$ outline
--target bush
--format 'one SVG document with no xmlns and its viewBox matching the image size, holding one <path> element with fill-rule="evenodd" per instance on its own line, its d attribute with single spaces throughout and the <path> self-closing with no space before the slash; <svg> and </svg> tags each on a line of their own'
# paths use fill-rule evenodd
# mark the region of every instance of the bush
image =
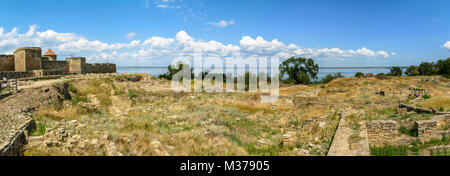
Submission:
<svg viewBox="0 0 450 176">
<path fill-rule="evenodd" d="M 364 73 L 360 72 L 357 72 L 355 75 L 355 77 L 364 77 Z"/>
<path fill-rule="evenodd" d="M 383 73 L 378 73 L 378 75 L 377 73 L 375 77 L 378 79 L 390 79 Z"/>
<path fill-rule="evenodd" d="M 393 76 L 402 76 L 403 71 L 402 70 L 400 67 L 396 66 L 395 66 L 391 68 L 390 71 L 390 75 Z"/>
<path fill-rule="evenodd" d="M 410 66 L 410 68 L 409 66 L 405 72 L 406 75 L 411 76 L 416 76 L 420 74 L 418 70 L 418 67 L 413 65 Z"/>
<path fill-rule="evenodd" d="M 344 76 L 340 73 L 336 73 L 334 74 L 328 74 L 323 78 L 322 78 L 321 82 L 324 84 L 326 84 L 330 82 L 335 79 L 339 78 L 343 78 Z"/>
<path fill-rule="evenodd" d="M 417 137 L 418 135 L 417 129 L 416 131 L 414 128 L 408 128 L 403 126 L 401 127 L 400 127 L 399 131 L 401 134 L 405 134 L 413 137 Z"/>
<path fill-rule="evenodd" d="M 41 136 L 45 134 L 46 126 L 46 124 L 42 122 L 38 122 L 37 126 L 31 134 L 31 136 Z"/>
<path fill-rule="evenodd" d="M 425 99 L 430 99 L 431 97 L 432 96 L 428 94 L 424 94 L 422 97 Z"/>
<path fill-rule="evenodd" d="M 179 62 L 178 65 L 168 65 L 168 72 L 164 74 L 160 75 L 159 74 L 159 78 L 164 78 L 170 80 L 172 80 L 172 77 L 177 73 L 183 70 L 184 67 L 187 67 L 184 69 L 190 69 L 191 71 L 191 80 L 194 77 L 193 72 L 193 68 L 190 68 L 190 66 L 181 62 Z M 182 80 L 181 78 L 180 80 Z"/>
</svg>

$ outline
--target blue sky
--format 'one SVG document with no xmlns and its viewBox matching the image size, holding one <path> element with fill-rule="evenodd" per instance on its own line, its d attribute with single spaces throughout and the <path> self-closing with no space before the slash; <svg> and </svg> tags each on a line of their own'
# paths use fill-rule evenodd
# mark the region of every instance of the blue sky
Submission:
<svg viewBox="0 0 450 176">
<path fill-rule="evenodd" d="M 0 5 L 0 53 L 10 53 L 17 47 L 33 45 L 44 49 L 53 48 L 63 58 L 71 54 L 88 57 L 88 61 L 97 62 L 109 61 L 116 63 L 120 66 L 143 65 L 159 66 L 169 64 L 173 57 L 188 57 L 194 48 L 202 48 L 209 56 L 230 57 L 237 55 L 244 56 L 278 56 L 282 58 L 290 56 L 312 57 L 322 66 L 382 66 L 418 64 L 422 61 L 436 61 L 450 56 L 450 0 L 299 0 L 295 1 L 279 0 L 242 0 L 238 1 L 198 0 L 45 0 L 40 1 L 30 0 L 1 0 Z"/>
</svg>

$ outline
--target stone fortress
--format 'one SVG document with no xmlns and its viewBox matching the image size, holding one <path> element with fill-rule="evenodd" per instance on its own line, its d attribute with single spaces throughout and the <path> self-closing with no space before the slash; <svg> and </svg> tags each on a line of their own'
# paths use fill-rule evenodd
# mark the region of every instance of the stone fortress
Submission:
<svg viewBox="0 0 450 176">
<path fill-rule="evenodd" d="M 86 58 L 82 57 L 70 57 L 65 60 L 57 60 L 57 56 L 50 48 L 43 56 L 41 48 L 37 47 L 24 47 L 16 49 L 12 55 L 0 55 L 0 79 L 7 78 L 7 79 L 33 77 L 41 77 L 53 75 L 81 74 L 94 73 L 116 73 L 116 65 L 109 63 L 100 63 L 90 64 L 86 63 Z"/>
</svg>

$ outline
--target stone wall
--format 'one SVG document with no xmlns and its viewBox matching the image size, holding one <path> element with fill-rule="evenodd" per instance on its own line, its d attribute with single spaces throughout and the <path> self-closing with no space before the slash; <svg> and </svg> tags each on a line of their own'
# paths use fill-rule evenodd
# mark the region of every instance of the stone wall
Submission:
<svg viewBox="0 0 450 176">
<path fill-rule="evenodd" d="M 15 70 L 14 63 L 14 56 L 12 55 L 0 55 L 0 71 L 13 71 Z"/>
<path fill-rule="evenodd" d="M 95 64 L 85 64 L 84 74 L 85 73 L 115 73 L 116 71 L 116 66 L 117 65 L 108 63 L 104 64 L 101 64 L 97 63 Z"/>
<path fill-rule="evenodd" d="M 447 129 L 450 124 L 450 115 L 440 115 L 432 117 L 430 120 L 423 120 L 415 121 L 413 131 L 417 132 L 417 137 L 414 137 L 406 135 L 401 135 L 399 131 L 400 125 L 396 121 L 390 120 L 382 120 L 369 122 L 366 124 L 369 141 L 371 145 L 378 146 L 382 146 L 386 144 L 394 145 L 398 145 L 407 144 L 414 140 L 418 139 L 422 141 L 427 141 L 434 138 L 440 138 L 443 136 L 450 136 L 450 130 Z"/>
<path fill-rule="evenodd" d="M 24 72 L 22 71 L 38 70 L 42 68 L 41 63 L 42 65 L 42 60 L 41 58 L 42 52 L 40 48 L 38 47 L 26 47 L 22 48 L 18 48 L 14 53 L 15 71 L 19 71 Z"/>
<path fill-rule="evenodd" d="M 61 103 L 65 100 L 70 100 L 71 98 L 68 88 L 68 83 L 62 83 L 54 85 L 31 89 L 23 89 L 20 94 L 17 94 L 2 101 L 0 105 L 0 117 L 3 117 L 0 121 L 0 156 L 16 156 L 21 154 L 23 144 L 26 142 L 26 138 L 28 133 L 34 125 L 33 121 L 29 116 L 33 111 L 50 103 Z"/>
<path fill-rule="evenodd" d="M 436 113 L 436 111 L 422 108 L 412 106 L 404 104 L 399 104 L 398 108 L 406 108 L 408 112 L 413 111 L 417 113 Z"/>
<path fill-rule="evenodd" d="M 392 143 L 390 144 L 396 143 L 396 137 L 400 136 L 399 131 L 399 126 L 396 121 L 388 120 L 378 120 L 380 121 L 375 121 L 369 122 L 366 124 L 369 142 L 372 145 L 381 146 L 385 144 L 386 143 Z"/>
<path fill-rule="evenodd" d="M 35 77 L 40 77 L 54 75 L 63 75 L 67 74 L 67 72 L 59 69 L 42 69 L 40 70 L 35 70 L 31 71 L 34 78 Z"/>
<path fill-rule="evenodd" d="M 69 69 L 68 65 L 66 61 L 49 60 L 43 60 L 42 63 L 42 69 L 57 69 L 67 72 L 69 71 Z"/>
<path fill-rule="evenodd" d="M 67 58 L 66 61 L 68 65 L 68 72 L 71 73 L 80 74 L 84 73 L 84 70 L 86 62 L 86 58 L 82 57 L 75 57 L 71 58 Z"/>
<path fill-rule="evenodd" d="M 32 71 L 26 72 L 17 72 L 11 71 L 9 72 L 0 72 L 0 79 L 6 78 L 9 79 L 20 78 L 33 77 L 33 73 Z"/>
<path fill-rule="evenodd" d="M 424 120 L 420 121 L 416 121 L 415 124 L 415 131 L 416 129 L 418 133 L 418 137 L 427 137 L 436 134 L 437 128 L 437 121 L 435 120 Z"/>
<path fill-rule="evenodd" d="M 443 131 L 446 127 L 450 126 L 450 116 L 448 113 L 447 115 L 443 115 L 435 116 L 429 120 L 416 121 L 415 124 L 415 129 L 418 133 L 418 137 L 422 140 L 427 140 L 433 138 L 439 138 L 443 136 L 449 136 L 450 132 L 450 131 Z"/>
</svg>

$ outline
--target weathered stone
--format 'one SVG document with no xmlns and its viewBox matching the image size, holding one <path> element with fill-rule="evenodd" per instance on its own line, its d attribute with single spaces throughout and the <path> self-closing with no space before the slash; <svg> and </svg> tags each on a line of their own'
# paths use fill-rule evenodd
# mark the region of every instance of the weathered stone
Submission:
<svg viewBox="0 0 450 176">
<path fill-rule="evenodd" d="M 297 139 L 296 132 L 290 131 L 286 132 L 288 133 L 283 134 L 282 139 L 282 144 L 283 146 L 294 145 L 296 143 Z"/>
</svg>

